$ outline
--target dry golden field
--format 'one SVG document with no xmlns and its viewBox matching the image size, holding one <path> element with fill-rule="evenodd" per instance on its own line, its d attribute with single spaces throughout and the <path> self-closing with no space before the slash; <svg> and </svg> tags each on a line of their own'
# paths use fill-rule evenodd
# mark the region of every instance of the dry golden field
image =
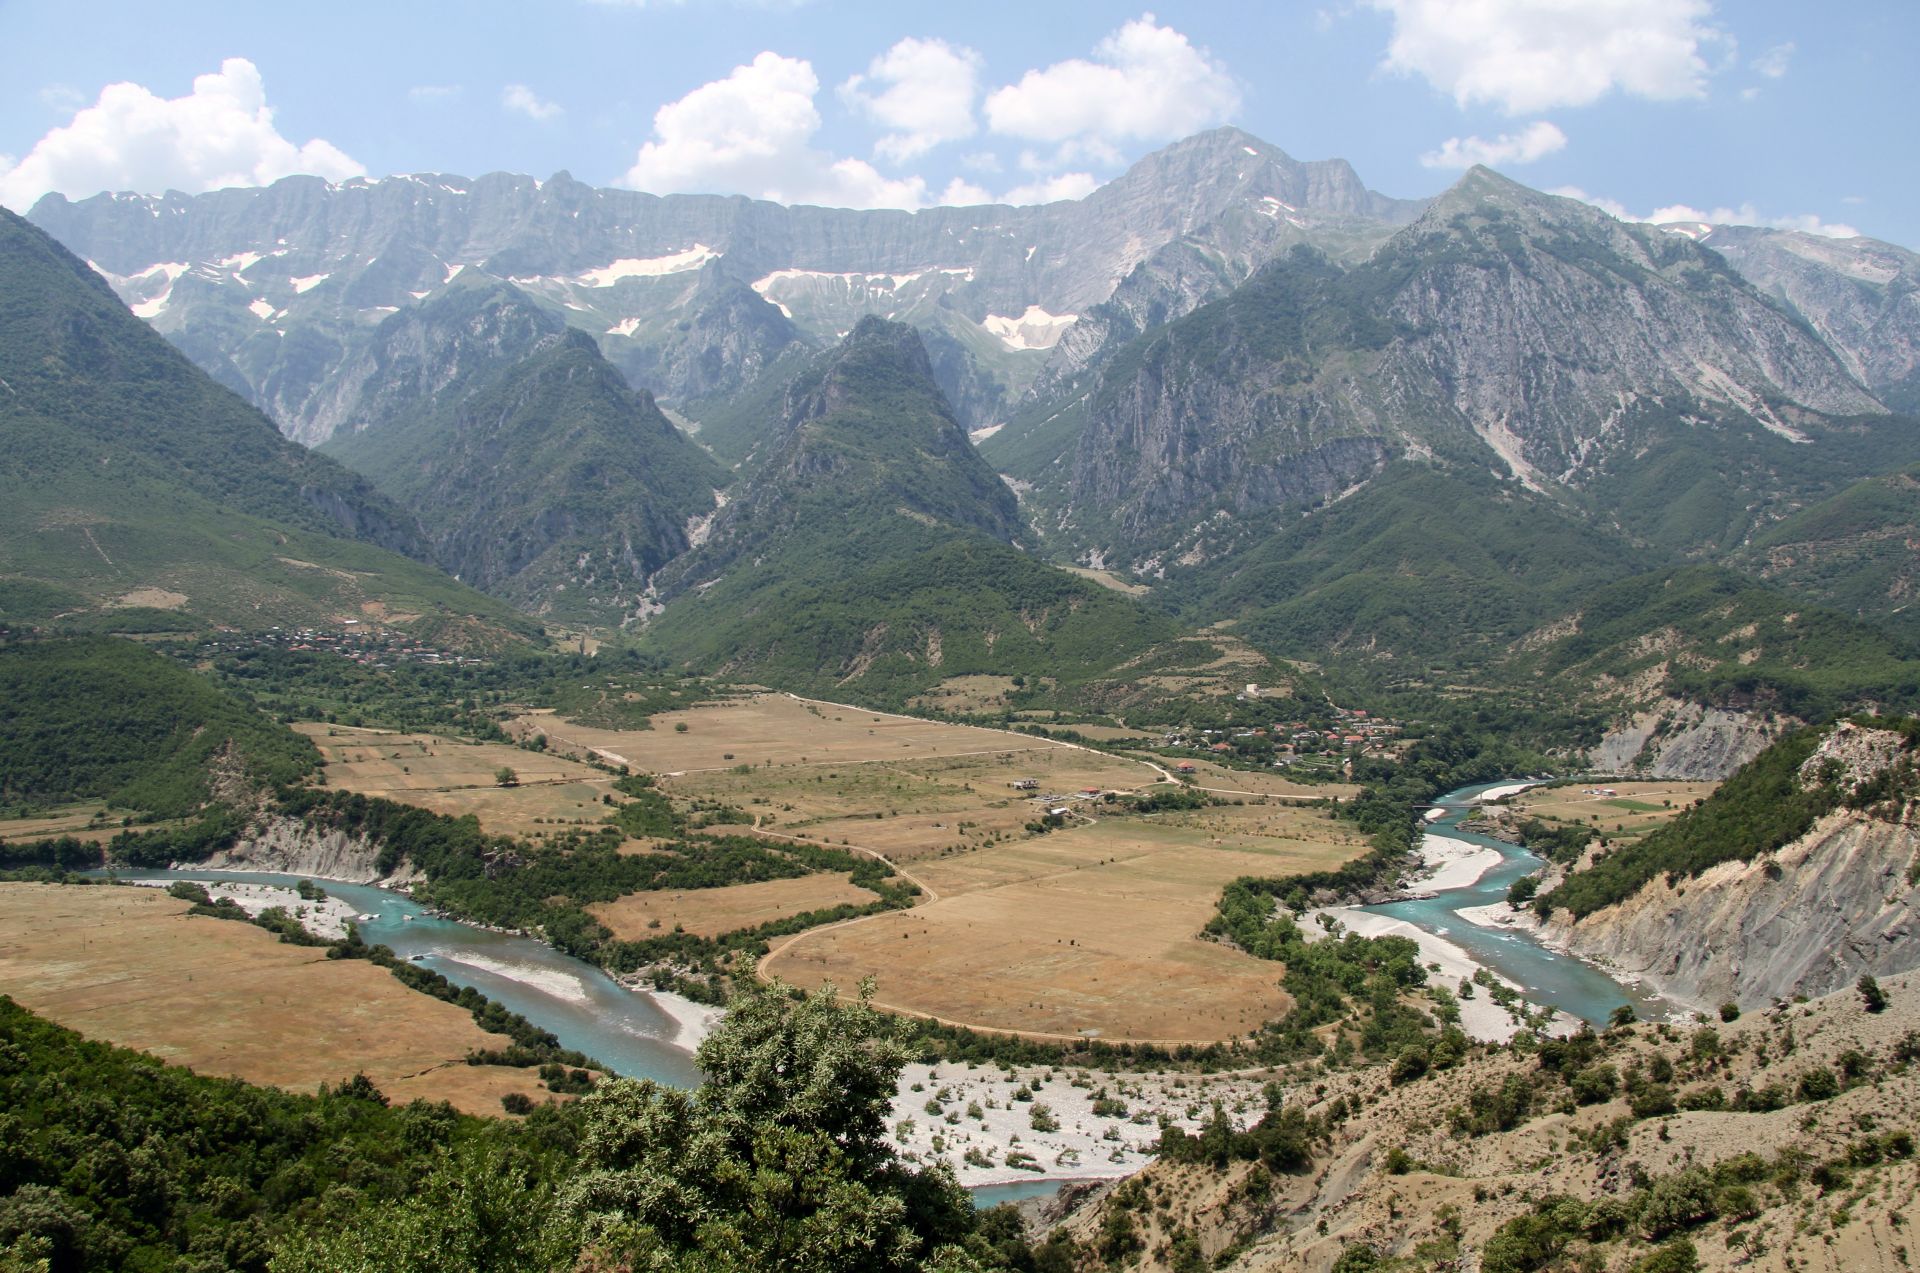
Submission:
<svg viewBox="0 0 1920 1273">
<path fill-rule="evenodd" d="M 878 1000 L 891 1008 L 982 1028 L 1054 1036 L 1094 1034 L 1113 1041 L 1204 1042 L 1234 1037 L 1285 1011 L 1290 1001 L 1278 985 L 1284 969 L 1197 938 L 1226 883 L 1242 875 L 1278 875 L 1330 867 L 1365 851 L 1364 840 L 1315 810 L 1249 805 L 1142 818 L 1108 817 L 1043 836 L 913 865 L 912 873 L 937 899 L 907 912 L 892 912 L 796 935 L 763 961 L 763 972 L 809 988 L 827 980 L 848 989 L 869 975 L 878 979 Z"/>
<path fill-rule="evenodd" d="M 641 940 L 680 928 L 696 935 L 710 937 L 755 927 L 782 918 L 846 904 L 863 905 L 875 902 L 878 895 L 837 874 L 820 874 L 704 889 L 661 891 L 629 894 L 612 902 L 593 904 L 586 909 L 623 940 Z"/>
<path fill-rule="evenodd" d="M 560 751 L 571 747 L 598 755 L 603 760 L 661 774 L 679 774 L 749 765 L 754 767 L 880 761 L 1058 747 L 1046 740 L 800 699 L 770 691 L 721 700 L 653 716 L 649 730 L 605 730 L 566 721 L 548 712 L 535 712 L 512 722 L 521 732 L 542 732 Z"/>
<path fill-rule="evenodd" d="M 1717 782 L 1662 781 L 1581 783 L 1573 786 L 1531 789 L 1514 796 L 1508 804 L 1517 815 L 1564 823 L 1575 822 L 1597 829 L 1612 838 L 1645 835 L 1717 789 Z M 1597 794 L 1601 790 L 1614 792 L 1612 796 Z"/>
<path fill-rule="evenodd" d="M 321 949 L 286 945 L 253 924 L 187 915 L 188 903 L 151 888 L 0 883 L 0 991 L 48 1019 L 93 1038 L 141 1050 L 200 1071 L 303 1092 L 365 1072 L 391 1100 L 444 1099 L 472 1113 L 500 1115 L 500 1097 L 512 1091 L 543 1099 L 534 1070 L 467 1066 L 463 1058 L 471 1049 L 507 1047 L 509 1039 L 481 1031 L 465 1010 L 407 989 L 384 969 L 360 960 L 328 960 Z"/>
<path fill-rule="evenodd" d="M 319 723 L 303 723 L 294 727 L 312 739 L 322 752 L 328 786 L 410 804 L 452 816 L 475 814 L 488 832 L 528 836 L 564 831 L 571 825 L 597 825 L 607 812 L 601 798 L 612 791 L 613 776 L 571 759 L 498 744 Z M 517 786 L 499 787 L 495 775 L 502 767 L 515 770 Z"/>
</svg>

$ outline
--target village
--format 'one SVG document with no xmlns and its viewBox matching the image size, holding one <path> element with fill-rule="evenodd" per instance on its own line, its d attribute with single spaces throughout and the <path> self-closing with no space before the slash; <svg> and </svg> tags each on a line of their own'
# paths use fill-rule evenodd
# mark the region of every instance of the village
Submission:
<svg viewBox="0 0 1920 1273">
<path fill-rule="evenodd" d="M 1162 737 L 1158 751 L 1173 758 L 1187 752 L 1228 767 L 1287 769 L 1302 777 L 1343 774 L 1351 757 L 1366 755 L 1390 760 L 1411 744 L 1407 736 L 1414 723 L 1377 715 L 1363 709 L 1331 707 L 1324 715 L 1280 721 L 1261 727 L 1171 731 Z M 1193 761 L 1178 760 L 1174 767 L 1179 774 L 1194 774 L 1198 767 Z M 1258 699 L 1259 686 L 1250 685 L 1238 700 L 1245 702 Z"/>
<path fill-rule="evenodd" d="M 481 666 L 487 661 L 480 657 L 449 652 L 390 629 L 374 627 L 348 618 L 339 629 L 304 628 L 290 629 L 275 627 L 259 632 L 224 632 L 201 643 L 200 649 L 212 654 L 236 654 L 267 648 L 306 653 L 332 653 L 368 668 L 389 668 L 401 663 L 455 666 Z"/>
</svg>

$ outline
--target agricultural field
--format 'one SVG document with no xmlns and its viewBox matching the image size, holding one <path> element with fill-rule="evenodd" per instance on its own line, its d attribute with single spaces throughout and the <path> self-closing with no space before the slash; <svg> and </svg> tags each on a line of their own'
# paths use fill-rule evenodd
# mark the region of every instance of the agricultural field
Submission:
<svg viewBox="0 0 1920 1273">
<path fill-rule="evenodd" d="M 94 1038 L 141 1050 L 200 1071 L 303 1092 L 365 1072 L 391 1100 L 446 1100 L 471 1113 L 499 1115 L 501 1097 L 513 1091 L 541 1099 L 535 1070 L 468 1066 L 463 1059 L 472 1049 L 506 1047 L 510 1040 L 480 1030 L 466 1010 L 405 988 L 384 969 L 360 960 L 328 960 L 322 949 L 286 945 L 253 924 L 187 914 L 189 903 L 148 888 L 0 883 L 0 992 L 49 1019 Z"/>
<path fill-rule="evenodd" d="M 787 694 L 755 693 L 653 715 L 650 730 L 596 730 L 541 711 L 518 718 L 510 726 L 524 733 L 543 732 L 557 749 L 574 748 L 613 763 L 675 776 L 744 765 L 755 767 L 861 762 L 979 754 L 1060 746 L 1045 740 L 796 698 Z"/>
<path fill-rule="evenodd" d="M 715 801 L 749 811 L 766 830 L 810 840 L 867 849 L 899 862 L 953 853 L 1025 834 L 1025 825 L 1043 815 L 1048 795 L 1078 805 L 1087 792 L 1137 791 L 1163 780 L 1150 764 L 1039 738 L 807 702 L 783 695 L 761 694 L 657 716 L 652 731 L 595 730 L 549 715 L 519 718 L 520 729 L 540 729 L 556 751 L 575 750 L 662 774 L 660 789 L 679 799 Z"/>
<path fill-rule="evenodd" d="M 0 844 L 21 843 L 65 837 L 91 843 L 103 843 L 122 831 L 121 812 L 111 812 L 99 801 L 69 806 L 28 817 L 0 820 Z M 179 820 L 141 823 L 142 829 L 179 825 Z"/>
<path fill-rule="evenodd" d="M 602 798 L 612 791 L 613 775 L 573 760 L 496 743 L 483 743 L 423 733 L 407 733 L 320 723 L 295 725 L 321 749 L 326 783 L 330 787 L 411 804 L 450 816 L 476 815 L 485 831 L 501 834 L 540 836 L 578 824 L 598 824 L 605 813 Z M 500 786 L 495 775 L 503 767 L 515 771 L 517 785 Z"/>
<path fill-rule="evenodd" d="M 680 929 L 705 938 L 748 929 L 787 917 L 844 905 L 864 906 L 876 901 L 876 894 L 837 874 L 819 873 L 804 876 L 703 889 L 656 891 L 628 894 L 612 902 L 590 905 L 585 909 L 622 940 L 640 940 Z"/>
<path fill-rule="evenodd" d="M 1594 828 L 1612 839 L 1639 837 L 1671 820 L 1675 816 L 1717 789 L 1718 783 L 1669 780 L 1645 782 L 1580 783 L 1572 785 L 1529 789 L 1511 798 L 1509 806 L 1519 818 L 1531 817 L 1557 823 L 1576 823 Z"/>
<path fill-rule="evenodd" d="M 1290 1001 L 1279 986 L 1283 969 L 1198 938 L 1226 883 L 1242 875 L 1280 875 L 1332 867 L 1365 851 L 1364 838 L 1317 810 L 1250 804 L 1140 817 L 1089 812 L 1093 820 L 1051 834 L 912 865 L 911 876 L 935 899 L 910 911 L 891 912 L 798 935 L 778 944 L 761 971 L 809 988 L 827 980 L 846 988 L 871 975 L 878 980 L 878 1000 L 890 1008 L 980 1028 L 1054 1037 L 1095 1036 L 1114 1041 L 1207 1042 L 1234 1037 L 1286 1012 Z"/>
</svg>

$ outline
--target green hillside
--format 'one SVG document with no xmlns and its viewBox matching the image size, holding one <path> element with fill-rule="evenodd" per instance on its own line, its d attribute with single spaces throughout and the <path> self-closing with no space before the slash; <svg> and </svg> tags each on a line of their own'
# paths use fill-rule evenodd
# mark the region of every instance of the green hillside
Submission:
<svg viewBox="0 0 1920 1273">
<path fill-rule="evenodd" d="M 35 808 L 99 799 L 115 807 L 163 816 L 187 815 L 212 798 L 209 773 L 216 759 L 253 783 L 277 785 L 300 780 L 319 763 L 312 743 L 173 661 L 133 643 L 111 638 L 74 638 L 0 644 L 0 808 Z"/>
<path fill-rule="evenodd" d="M 1920 612 L 1913 605 L 1920 582 L 1920 558 L 1914 547 L 1920 540 L 1920 467 L 1910 467 L 1899 472 L 1863 480 L 1755 535 L 1740 559 L 1745 567 L 1774 583 L 1860 617 L 1878 621 L 1911 635 L 1920 636 Z"/>
<path fill-rule="evenodd" d="M 197 369 L 123 306 L 101 278 L 25 221 L 0 211 L 0 482 L 0 618 L 121 629 L 192 628 L 214 623 L 240 627 L 357 622 L 430 628 L 449 639 L 489 645 L 538 635 L 534 625 L 427 565 L 398 554 L 425 552 L 424 541 L 414 521 L 350 471 L 281 437 L 267 419 Z"/>
<path fill-rule="evenodd" d="M 1512 641 L 1569 609 L 1581 591 L 1634 570 L 1635 555 L 1617 540 L 1574 519 L 1561 505 L 1474 469 L 1403 463 L 1391 467 L 1353 496 L 1304 517 L 1276 518 L 1248 529 L 1249 548 L 1216 562 L 1168 571 L 1167 593 L 1190 619 L 1238 615 L 1240 635 L 1278 655 L 1406 665 L 1484 666 L 1505 656 Z"/>
<path fill-rule="evenodd" d="M 650 630 L 650 642 L 674 659 L 733 677 L 895 703 L 946 678 L 979 673 L 1047 677 L 1066 685 L 1097 679 L 1182 631 L 1172 618 L 1030 557 L 1011 543 L 1024 529 L 1013 495 L 977 455 L 935 384 L 918 335 L 903 325 L 869 319 L 799 376 L 785 396 L 789 413 L 717 522 L 709 541 L 667 572 L 674 598 Z"/>
<path fill-rule="evenodd" d="M 1500 669 L 1505 682 L 1554 684 L 1564 697 L 1597 696 L 1651 674 L 1676 696 L 1707 704 L 1777 710 L 1810 721 L 1870 705 L 1909 710 L 1920 703 L 1920 658 L 1906 640 L 1732 571 L 1702 566 L 1644 574 L 1597 587 L 1583 597 L 1564 629 L 1530 642 Z"/>
<path fill-rule="evenodd" d="M 618 624 L 645 586 L 646 577 L 686 547 L 686 521 L 711 510 L 725 473 L 660 414 L 650 395 L 633 391 L 587 336 L 536 310 L 529 299 L 507 284 L 455 288 L 412 313 L 388 319 L 402 341 L 416 325 L 456 334 L 492 321 L 488 311 L 507 309 L 539 314 L 553 329 L 523 359 L 495 360 L 462 349 L 464 372 L 429 395 L 358 431 L 338 433 L 323 450 L 368 477 L 422 523 L 437 562 L 462 580 L 531 610 L 581 622 Z"/>
</svg>

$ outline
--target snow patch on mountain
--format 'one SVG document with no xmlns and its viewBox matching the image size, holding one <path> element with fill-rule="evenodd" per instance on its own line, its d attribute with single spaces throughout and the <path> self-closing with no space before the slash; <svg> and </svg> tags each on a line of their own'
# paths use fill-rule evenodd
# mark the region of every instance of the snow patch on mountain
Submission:
<svg viewBox="0 0 1920 1273">
<path fill-rule="evenodd" d="M 1001 341 L 1007 348 L 1018 351 L 1051 349 L 1058 342 L 1062 334 L 1077 321 L 1077 314 L 1054 315 L 1036 305 L 1030 305 L 1022 315 L 1015 317 L 988 315 L 982 322 L 982 327 Z"/>
<path fill-rule="evenodd" d="M 696 270 L 723 254 L 697 241 L 690 247 L 681 251 L 651 258 L 620 258 L 603 267 L 582 272 L 569 280 L 576 285 L 597 288 L 611 286 L 626 278 L 656 277 Z"/>
</svg>

